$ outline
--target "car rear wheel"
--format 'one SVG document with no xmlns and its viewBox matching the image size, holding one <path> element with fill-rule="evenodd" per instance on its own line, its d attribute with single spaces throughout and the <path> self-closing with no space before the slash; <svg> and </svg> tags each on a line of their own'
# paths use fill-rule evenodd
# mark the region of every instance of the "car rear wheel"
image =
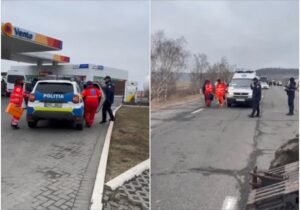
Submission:
<svg viewBox="0 0 300 210">
<path fill-rule="evenodd" d="M 74 121 L 75 129 L 79 130 L 83 130 L 84 124 L 84 120 L 82 119 L 79 120 L 77 121 L 78 120 Z"/>
<path fill-rule="evenodd" d="M 76 124 L 75 127 L 77 130 L 83 130 L 83 123 L 79 123 L 81 124 Z"/>
<path fill-rule="evenodd" d="M 36 121 L 28 121 L 28 127 L 31 128 L 36 128 L 37 126 L 38 121 L 34 120 Z"/>
</svg>

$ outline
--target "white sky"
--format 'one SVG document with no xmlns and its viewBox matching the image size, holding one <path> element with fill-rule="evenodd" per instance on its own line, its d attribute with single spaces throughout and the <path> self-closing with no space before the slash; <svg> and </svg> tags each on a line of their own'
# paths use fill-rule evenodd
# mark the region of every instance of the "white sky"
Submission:
<svg viewBox="0 0 300 210">
<path fill-rule="evenodd" d="M 176 38 L 184 36 L 188 43 L 188 49 L 195 53 L 203 53 L 207 54 L 209 61 L 214 62 L 218 61 L 224 56 L 228 59 L 231 64 L 235 64 L 241 68 L 254 69 L 266 67 L 287 67 L 298 68 L 299 52 L 299 42 L 298 1 L 294 0 L 278 0 L 274 1 L 270 0 L 216 0 L 182 1 L 178 0 L 174 1 L 162 1 L 154 0 L 152 3 L 152 25 L 152 33 L 158 30 L 164 30 L 167 37 Z"/>
<path fill-rule="evenodd" d="M 63 50 L 56 53 L 59 54 L 70 56 L 72 64 L 89 63 L 96 64 L 128 70 L 129 74 L 129 80 L 138 81 L 141 86 L 149 72 L 149 2 L 145 0 L 135 1 L 129 1 L 125 0 L 119 1 L 73 1 L 69 0 L 65 1 L 59 1 L 55 0 L 49 1 L 7 0 L 2 2 L 2 22 L 10 22 L 15 26 L 56 38 L 63 41 Z M 15 65 L 16 62 L 6 61 L 2 60 L 2 71 L 7 71 L 11 65 Z"/>
</svg>

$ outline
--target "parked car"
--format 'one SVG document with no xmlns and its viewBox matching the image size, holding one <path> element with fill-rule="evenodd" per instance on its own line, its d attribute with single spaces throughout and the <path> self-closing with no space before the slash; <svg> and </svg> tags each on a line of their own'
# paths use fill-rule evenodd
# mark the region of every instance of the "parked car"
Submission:
<svg viewBox="0 0 300 210">
<path fill-rule="evenodd" d="M 68 120 L 73 122 L 76 129 L 81 130 L 83 129 L 84 119 L 84 103 L 80 93 L 81 93 L 80 89 L 77 83 L 73 81 L 63 80 L 43 80 L 37 82 L 29 96 L 28 104 L 27 109 L 27 123 L 30 128 L 35 128 L 37 125 L 39 120 Z"/>
<path fill-rule="evenodd" d="M 267 82 L 261 82 L 261 85 L 262 89 L 269 89 L 269 84 L 268 86 Z"/>
</svg>

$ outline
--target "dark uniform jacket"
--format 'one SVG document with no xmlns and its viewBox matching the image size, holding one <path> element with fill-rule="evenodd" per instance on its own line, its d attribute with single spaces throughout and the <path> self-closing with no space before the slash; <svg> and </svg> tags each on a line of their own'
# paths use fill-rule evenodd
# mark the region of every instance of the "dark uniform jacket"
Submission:
<svg viewBox="0 0 300 210">
<path fill-rule="evenodd" d="M 262 100 L 261 99 L 261 86 L 259 82 L 256 82 L 258 83 L 253 83 L 255 84 L 251 85 L 252 92 L 253 90 L 252 96 L 253 100 L 258 101 Z"/>
<path fill-rule="evenodd" d="M 113 104 L 114 100 L 114 88 L 115 88 L 113 83 L 109 82 L 108 84 L 107 82 L 105 89 L 104 87 L 104 92 L 106 97 L 106 101 L 112 104 Z"/>
<path fill-rule="evenodd" d="M 296 83 L 294 82 L 289 82 L 289 83 L 285 90 L 286 90 L 288 96 L 293 97 L 295 96 L 296 87 Z"/>
</svg>

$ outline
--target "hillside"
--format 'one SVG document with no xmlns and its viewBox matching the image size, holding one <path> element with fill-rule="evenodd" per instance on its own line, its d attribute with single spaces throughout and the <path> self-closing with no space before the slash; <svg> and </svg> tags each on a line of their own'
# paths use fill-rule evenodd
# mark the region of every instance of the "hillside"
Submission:
<svg viewBox="0 0 300 210">
<path fill-rule="evenodd" d="M 263 68 L 261 69 L 257 69 L 256 71 L 259 76 L 264 76 L 268 78 L 269 79 L 284 79 L 292 77 L 298 78 L 299 76 L 299 69 L 281 68 Z"/>
</svg>

